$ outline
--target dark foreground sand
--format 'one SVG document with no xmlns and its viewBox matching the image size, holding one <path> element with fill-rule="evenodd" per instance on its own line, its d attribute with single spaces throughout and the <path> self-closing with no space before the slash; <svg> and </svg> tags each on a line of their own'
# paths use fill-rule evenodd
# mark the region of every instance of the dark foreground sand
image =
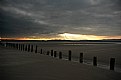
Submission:
<svg viewBox="0 0 121 80">
<path fill-rule="evenodd" d="M 109 70 L 102 69 L 95 67 L 78 63 L 74 62 L 72 62 L 64 60 L 60 60 L 56 58 L 53 58 L 49 56 L 38 54 L 33 53 L 23 52 L 16 50 L 11 49 L 2 47 L 0 47 L 0 80 L 120 80 L 121 78 L 121 73 L 119 73 Z"/>
</svg>

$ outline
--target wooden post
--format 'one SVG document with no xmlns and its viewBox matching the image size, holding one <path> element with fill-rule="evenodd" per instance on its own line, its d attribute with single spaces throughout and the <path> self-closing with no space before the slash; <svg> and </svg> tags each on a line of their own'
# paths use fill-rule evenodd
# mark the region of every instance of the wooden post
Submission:
<svg viewBox="0 0 121 80">
<path fill-rule="evenodd" d="M 22 44 L 22 51 L 24 51 L 24 44 Z"/>
<path fill-rule="evenodd" d="M 110 70 L 114 70 L 115 62 L 115 58 L 110 58 Z"/>
<path fill-rule="evenodd" d="M 47 55 L 49 55 L 49 53 L 51 52 L 47 51 Z"/>
<path fill-rule="evenodd" d="M 17 42 L 15 45 L 15 49 L 17 49 Z"/>
<path fill-rule="evenodd" d="M 19 43 L 18 45 L 18 51 L 19 49 Z"/>
<path fill-rule="evenodd" d="M 23 51 L 25 51 L 25 45 L 23 43 Z"/>
<path fill-rule="evenodd" d="M 53 50 L 51 50 L 51 56 L 53 56 Z"/>
<path fill-rule="evenodd" d="M 13 48 L 15 48 L 15 44 L 13 42 Z"/>
<path fill-rule="evenodd" d="M 20 50 L 20 44 L 18 44 L 18 50 Z"/>
<path fill-rule="evenodd" d="M 19 50 L 21 50 L 21 44 L 19 44 Z"/>
<path fill-rule="evenodd" d="M 79 62 L 82 63 L 83 63 L 83 53 L 80 53 L 80 55 Z"/>
<path fill-rule="evenodd" d="M 69 50 L 68 60 L 71 61 L 71 50 Z"/>
<path fill-rule="evenodd" d="M 21 52 L 23 48 L 22 44 L 21 43 Z"/>
<path fill-rule="evenodd" d="M 31 52 L 33 52 L 33 45 L 31 45 Z"/>
<path fill-rule="evenodd" d="M 26 43 L 25 50 L 26 52 L 27 50 L 27 45 Z"/>
<path fill-rule="evenodd" d="M 57 53 L 58 52 L 54 51 L 54 57 L 57 57 Z"/>
<path fill-rule="evenodd" d="M 20 49 L 22 52 L 22 44 L 20 44 Z"/>
<path fill-rule="evenodd" d="M 62 52 L 59 52 L 59 59 L 62 59 Z"/>
<path fill-rule="evenodd" d="M 42 48 L 40 54 L 44 53 L 43 52 Z"/>
<path fill-rule="evenodd" d="M 18 42 L 16 45 L 16 49 L 18 49 Z"/>
<path fill-rule="evenodd" d="M 30 52 L 30 43 L 28 46 L 28 52 Z"/>
<path fill-rule="evenodd" d="M 21 50 L 21 44 L 19 44 L 19 50 Z"/>
<path fill-rule="evenodd" d="M 21 45 L 21 52 L 22 50 L 22 43 Z"/>
<path fill-rule="evenodd" d="M 97 66 L 97 57 L 93 57 L 93 66 Z"/>
<path fill-rule="evenodd" d="M 19 44 L 17 44 L 17 48 L 19 51 Z"/>
<path fill-rule="evenodd" d="M 35 53 L 37 53 L 37 46 L 36 44 Z"/>
</svg>

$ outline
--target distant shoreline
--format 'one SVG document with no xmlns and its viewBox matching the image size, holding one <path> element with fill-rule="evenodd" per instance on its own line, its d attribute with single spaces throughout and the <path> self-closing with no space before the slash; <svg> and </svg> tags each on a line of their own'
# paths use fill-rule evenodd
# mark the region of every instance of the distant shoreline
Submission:
<svg viewBox="0 0 121 80">
<path fill-rule="evenodd" d="M 1 39 L 0 41 L 3 42 L 121 42 L 121 39 L 114 39 L 100 40 L 3 40 Z"/>
</svg>

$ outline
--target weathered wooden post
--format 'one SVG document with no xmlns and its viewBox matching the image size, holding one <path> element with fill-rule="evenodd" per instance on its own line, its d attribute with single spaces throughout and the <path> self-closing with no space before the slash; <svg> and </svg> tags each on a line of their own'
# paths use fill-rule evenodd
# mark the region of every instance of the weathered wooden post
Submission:
<svg viewBox="0 0 121 80">
<path fill-rule="evenodd" d="M 71 61 L 71 50 L 69 50 L 68 60 Z"/>
<path fill-rule="evenodd" d="M 21 49 L 20 49 L 22 52 L 22 44 L 20 45 Z"/>
<path fill-rule="evenodd" d="M 49 55 L 49 53 L 51 52 L 47 51 L 47 55 Z"/>
<path fill-rule="evenodd" d="M 23 49 L 23 44 L 21 44 L 21 52 Z"/>
<path fill-rule="evenodd" d="M 19 49 L 19 43 L 18 45 L 18 51 Z"/>
<path fill-rule="evenodd" d="M 23 43 L 23 51 L 26 49 L 24 48 L 25 46 Z"/>
<path fill-rule="evenodd" d="M 27 50 L 27 45 L 26 43 L 25 50 L 26 52 Z"/>
<path fill-rule="evenodd" d="M 53 56 L 53 50 L 51 50 L 51 56 Z"/>
<path fill-rule="evenodd" d="M 12 42 L 12 48 L 14 48 L 14 44 Z"/>
<path fill-rule="evenodd" d="M 16 45 L 16 49 L 18 49 L 18 42 Z"/>
<path fill-rule="evenodd" d="M 57 57 L 57 53 L 58 52 L 54 51 L 54 57 Z"/>
<path fill-rule="evenodd" d="M 18 50 L 20 50 L 20 44 L 18 44 Z"/>
<path fill-rule="evenodd" d="M 83 53 L 80 53 L 80 55 L 79 62 L 82 63 L 83 63 Z"/>
<path fill-rule="evenodd" d="M 115 58 L 110 58 L 110 70 L 114 70 L 115 62 Z"/>
<path fill-rule="evenodd" d="M 37 53 L 37 44 L 35 48 L 35 53 Z"/>
<path fill-rule="evenodd" d="M 24 46 L 23 45 L 25 44 L 22 44 L 22 51 L 24 51 Z"/>
<path fill-rule="evenodd" d="M 20 43 L 19 46 L 19 51 L 21 48 L 20 47 Z"/>
<path fill-rule="evenodd" d="M 62 59 L 62 52 L 59 52 L 59 59 Z"/>
<path fill-rule="evenodd" d="M 15 48 L 15 43 L 13 43 L 13 48 Z"/>
<path fill-rule="evenodd" d="M 15 44 L 13 42 L 13 48 L 15 48 Z"/>
<path fill-rule="evenodd" d="M 28 46 L 28 52 L 30 52 L 30 43 Z"/>
<path fill-rule="evenodd" d="M 93 66 L 97 66 L 97 57 L 94 56 L 93 59 Z"/>
<path fill-rule="evenodd" d="M 23 44 L 21 44 L 21 52 L 23 49 Z"/>
<path fill-rule="evenodd" d="M 33 45 L 31 45 L 31 52 L 33 52 Z"/>
<path fill-rule="evenodd" d="M 40 54 L 44 53 L 43 52 L 43 50 L 41 48 Z"/>
<path fill-rule="evenodd" d="M 19 50 L 21 50 L 21 44 L 19 44 Z"/>
</svg>

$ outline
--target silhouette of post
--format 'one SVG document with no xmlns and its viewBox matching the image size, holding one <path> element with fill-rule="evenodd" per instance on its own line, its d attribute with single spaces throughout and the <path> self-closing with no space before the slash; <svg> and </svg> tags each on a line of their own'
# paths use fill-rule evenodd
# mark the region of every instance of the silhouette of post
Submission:
<svg viewBox="0 0 121 80">
<path fill-rule="evenodd" d="M 20 43 L 18 46 L 18 50 L 20 50 Z"/>
<path fill-rule="evenodd" d="M 30 43 L 28 46 L 28 52 L 30 52 Z"/>
<path fill-rule="evenodd" d="M 49 53 L 51 52 L 47 51 L 47 55 L 49 55 Z"/>
<path fill-rule="evenodd" d="M 57 53 L 58 52 L 54 51 L 54 57 L 57 57 Z"/>
<path fill-rule="evenodd" d="M 93 66 L 97 66 L 97 57 L 93 57 Z"/>
<path fill-rule="evenodd" d="M 27 44 L 25 47 L 25 51 L 27 51 Z"/>
<path fill-rule="evenodd" d="M 24 44 L 22 44 L 22 49 L 24 52 Z"/>
<path fill-rule="evenodd" d="M 37 44 L 35 48 L 35 53 L 37 53 Z"/>
<path fill-rule="evenodd" d="M 22 52 L 22 44 L 20 44 L 20 49 Z"/>
<path fill-rule="evenodd" d="M 21 44 L 19 44 L 19 50 L 21 50 Z"/>
<path fill-rule="evenodd" d="M 83 53 L 80 53 L 80 55 L 79 62 L 82 63 L 83 63 Z"/>
<path fill-rule="evenodd" d="M 16 49 L 18 49 L 18 44 L 16 44 Z"/>
<path fill-rule="evenodd" d="M 21 50 L 21 44 L 19 44 L 19 50 Z"/>
<path fill-rule="evenodd" d="M 21 45 L 21 52 L 22 50 L 22 43 Z"/>
<path fill-rule="evenodd" d="M 71 61 L 71 50 L 69 50 L 68 60 Z"/>
<path fill-rule="evenodd" d="M 59 59 L 62 59 L 62 52 L 59 52 Z"/>
<path fill-rule="evenodd" d="M 51 50 L 51 56 L 53 56 L 53 50 Z"/>
<path fill-rule="evenodd" d="M 110 58 L 110 70 L 114 70 L 115 62 L 115 58 Z"/>
<path fill-rule="evenodd" d="M 43 50 L 41 48 L 40 54 L 44 53 L 43 52 Z"/>
<path fill-rule="evenodd" d="M 31 45 L 31 52 L 33 52 L 33 45 Z"/>
</svg>

